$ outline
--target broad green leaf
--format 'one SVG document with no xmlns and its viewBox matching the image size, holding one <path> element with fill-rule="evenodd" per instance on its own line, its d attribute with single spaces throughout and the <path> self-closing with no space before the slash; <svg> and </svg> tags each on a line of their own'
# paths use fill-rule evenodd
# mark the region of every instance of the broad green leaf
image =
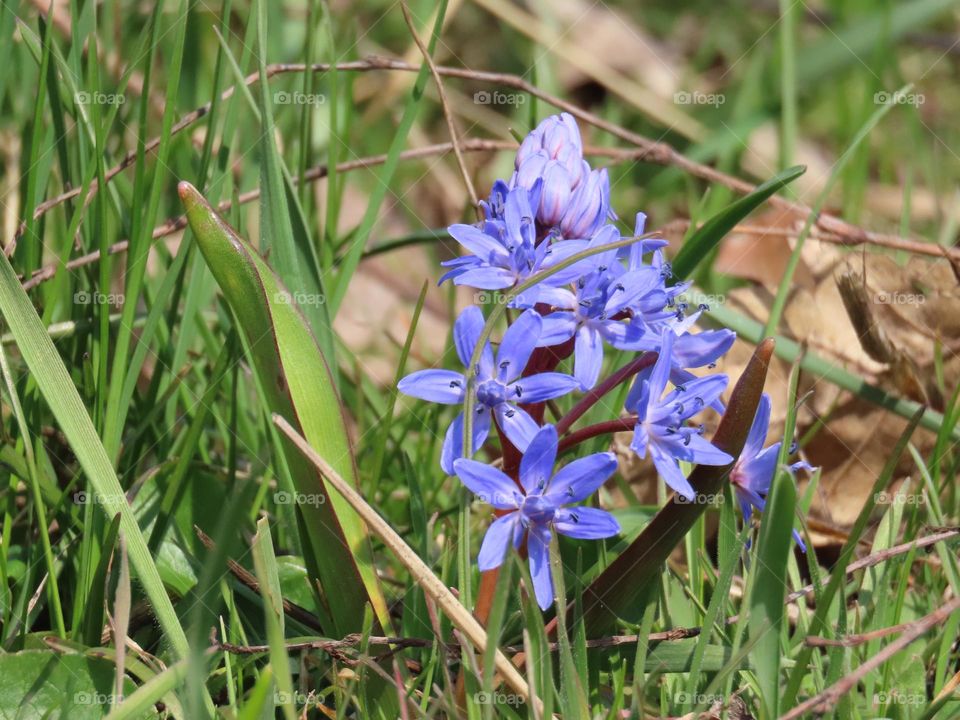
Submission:
<svg viewBox="0 0 960 720">
<path fill-rule="evenodd" d="M 754 191 L 734 202 L 724 209 L 711 217 L 686 240 L 672 263 L 675 276 L 680 279 L 688 277 L 700 261 L 708 256 L 724 236 L 732 230 L 734 226 L 779 190 L 802 175 L 807 169 L 803 166 L 794 166 L 783 171 L 759 186 Z"/>
<path fill-rule="evenodd" d="M 109 710 L 115 699 L 114 677 L 115 665 L 106 659 L 75 653 L 62 654 L 49 650 L 26 650 L 16 653 L 0 655 L 0 718 L 44 718 L 48 720 L 82 720 L 102 718 Z M 155 709 L 133 716 L 143 718 L 155 716 Z M 134 684 L 127 678 L 124 693 L 134 690 Z"/>
<path fill-rule="evenodd" d="M 202 253 L 246 337 L 257 372 L 270 405 L 269 410 L 288 419 L 347 481 L 356 487 L 356 469 L 341 406 L 329 370 L 313 335 L 285 287 L 259 254 L 224 221 L 188 183 L 181 183 L 180 190 L 189 222 Z M 305 533 L 308 568 L 314 569 L 335 627 L 327 630 L 339 637 L 361 630 L 365 604 L 371 604 L 383 629 L 389 627 L 386 603 L 376 576 L 368 534 L 358 515 L 337 492 L 329 492 L 322 478 L 285 439 L 281 444 L 298 494 L 294 498 Z"/>
<path fill-rule="evenodd" d="M 645 663 L 645 671 L 649 673 L 685 673 L 690 671 L 693 661 L 696 648 L 696 640 L 692 638 L 678 641 L 665 641 L 660 643 L 647 655 Z M 702 658 L 701 670 L 705 672 L 718 672 L 732 658 L 733 654 L 730 647 L 713 644 L 709 644 L 705 646 Z M 742 667 L 747 667 L 745 663 Z"/>
</svg>

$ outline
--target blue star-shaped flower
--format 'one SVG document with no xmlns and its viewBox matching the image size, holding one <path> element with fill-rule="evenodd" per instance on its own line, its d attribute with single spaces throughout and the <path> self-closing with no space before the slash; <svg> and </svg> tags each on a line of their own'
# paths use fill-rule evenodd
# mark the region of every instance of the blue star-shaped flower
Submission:
<svg viewBox="0 0 960 720">
<path fill-rule="evenodd" d="M 498 510 L 507 511 L 492 524 L 485 535 L 478 557 L 478 567 L 482 571 L 494 569 L 502 563 L 510 544 L 519 549 L 526 533 L 529 562 L 536 598 L 541 609 L 547 610 L 554 598 L 549 558 L 549 548 L 553 532 L 579 539 L 600 539 L 616 535 L 620 530 L 619 524 L 611 514 L 603 510 L 584 506 L 564 507 L 584 500 L 595 492 L 617 469 L 616 457 L 608 452 L 594 454 L 571 462 L 554 474 L 553 469 L 557 454 L 558 438 L 555 427 L 548 425 L 538 431 L 521 459 L 519 477 L 521 488 L 503 472 L 486 464 L 466 459 L 455 460 L 454 466 L 456 474 L 468 489 Z"/>
<path fill-rule="evenodd" d="M 521 377 L 540 336 L 542 319 L 535 311 L 529 310 L 520 315 L 505 333 L 495 356 L 488 342 L 485 346 L 478 366 L 474 369 L 476 401 L 472 432 L 472 446 L 475 451 L 481 447 L 487 437 L 492 416 L 510 441 L 521 451 L 526 449 L 540 426 L 518 404 L 542 402 L 559 397 L 579 387 L 577 380 L 563 373 L 549 372 Z M 397 388 L 406 395 L 441 404 L 460 404 L 464 402 L 468 377 L 467 372 L 439 369 L 428 369 L 412 373 L 401 380 Z M 484 325 L 483 314 L 478 307 L 470 306 L 461 313 L 454 325 L 454 339 L 457 353 L 464 366 L 468 366 Z M 441 454 L 441 467 L 448 474 L 453 474 L 454 460 L 463 456 L 464 420 L 461 412 L 447 430 Z"/>
<path fill-rule="evenodd" d="M 664 394 L 673 364 L 671 359 L 675 337 L 672 331 L 666 330 L 663 335 L 658 358 L 649 377 L 638 378 L 628 395 L 627 409 L 638 414 L 631 447 L 642 459 L 649 452 L 656 468 L 668 486 L 690 501 L 694 501 L 696 493 L 680 469 L 679 460 L 699 464 L 721 466 L 733 462 L 733 457 L 717 448 L 701 436 L 704 428 L 685 425 L 689 419 L 718 398 L 728 383 L 728 376 L 719 374 L 695 379 Z"/>
<path fill-rule="evenodd" d="M 771 416 L 771 400 L 767 394 L 763 394 L 742 452 L 730 474 L 730 480 L 738 500 L 741 513 L 745 522 L 751 517 L 753 508 L 762 512 L 765 506 L 765 501 L 776 469 L 781 443 L 777 442 L 764 449 Z M 800 461 L 787 466 L 791 473 L 803 469 L 811 472 L 815 469 L 806 462 Z M 806 547 L 799 533 L 794 529 L 793 536 L 801 550 L 805 553 Z"/>
</svg>

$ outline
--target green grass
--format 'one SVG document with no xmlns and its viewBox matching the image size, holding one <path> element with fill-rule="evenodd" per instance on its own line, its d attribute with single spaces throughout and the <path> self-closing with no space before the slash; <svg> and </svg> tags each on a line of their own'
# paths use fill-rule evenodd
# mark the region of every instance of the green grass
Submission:
<svg viewBox="0 0 960 720">
<path fill-rule="evenodd" d="M 657 2 L 597 4 L 576 24 L 564 2 L 529 3 L 409 1 L 412 19 L 437 64 L 515 74 L 611 123 L 759 187 L 747 195 L 668 163 L 604 156 L 625 235 L 638 208 L 649 214 L 648 232 L 677 219 L 693 219 L 673 266 L 705 295 L 729 296 L 755 285 L 717 270 L 718 247 L 737 224 L 771 224 L 771 195 L 806 204 L 784 273 L 761 291 L 762 318 L 733 303 L 718 303 L 705 324 L 733 328 L 746 349 L 776 335 L 775 355 L 794 370 L 775 406 L 787 410 L 785 436 L 809 452 L 822 436 L 841 432 L 842 415 L 815 416 L 804 390 L 879 409 L 897 431 L 853 523 L 821 538 L 808 509 L 839 482 L 836 466 L 860 452 L 849 447 L 799 489 L 781 472 L 764 515 L 743 528 L 723 477 L 696 470 L 698 479 L 718 486 L 715 503 L 684 512 L 622 473 L 601 494 L 625 531 L 604 543 L 563 542 L 553 548 L 558 606 L 542 614 L 530 596 L 528 564 L 509 557 L 492 598 L 484 636 L 436 597 L 441 583 L 469 610 L 481 594 L 475 560 L 489 513 L 438 468 L 442 434 L 455 411 L 398 397 L 396 380 L 428 364 L 454 365 L 449 333 L 453 309 L 473 299 L 436 286 L 440 262 L 457 252 L 444 226 L 475 219 L 453 155 L 408 158 L 403 152 L 451 140 L 435 85 L 398 7 L 382 0 L 353 3 L 179 0 L 153 4 L 69 2 L 46 19 L 45 3 L 0 2 L 0 177 L 4 256 L 0 262 L 0 717 L 351 718 L 408 717 L 534 717 L 518 686 L 561 717 L 661 717 L 719 708 L 775 719 L 851 677 L 857 682 L 830 701 L 832 718 L 950 719 L 960 714 L 960 611 L 859 677 L 858 669 L 960 592 L 959 407 L 954 337 L 918 335 L 937 356 L 930 368 L 943 399 L 926 408 L 889 379 L 838 359 L 853 354 L 796 331 L 788 311 L 801 301 L 802 260 L 818 240 L 825 211 L 865 229 L 929 243 L 931 264 L 956 244 L 955 189 L 959 181 L 954 1 L 829 1 L 814 8 L 787 2 L 729 6 Z M 521 137 L 554 108 L 495 80 L 443 78 L 461 139 Z M 274 413 L 284 416 L 404 541 L 370 529 L 274 424 Z M 369 56 L 407 58 L 413 70 L 276 71 L 275 64 L 349 62 Z M 766 367 L 753 370 L 721 433 L 736 448 L 755 405 Z M 484 151 L 465 155 L 479 194 L 512 171 L 512 152 Z M 177 187 L 183 180 L 224 213 L 240 244 L 193 199 L 188 223 Z M 855 265 L 880 254 L 905 265 L 909 255 L 870 243 L 842 250 Z M 579 420 L 578 428 L 611 418 L 625 394 L 616 390 Z M 591 147 L 630 149 L 624 139 L 580 123 Z M 487 308 L 487 336 L 497 337 L 509 312 L 499 296 Z M 494 662 L 523 650 L 522 672 L 506 686 Z M 397 324 L 367 340 L 361 318 L 389 312 Z M 717 105 L 679 104 L 673 91 L 721 93 Z M 897 88 L 926 98 L 922 104 L 876 102 Z M 473 102 L 480 90 L 513 94 L 510 105 Z M 788 538 L 797 526 L 811 549 L 800 555 Z M 626 365 L 633 354 L 609 352 L 608 370 Z M 655 49 L 657 61 L 633 59 L 637 43 Z M 934 298 L 956 291 L 922 284 L 915 290 Z M 610 41 L 580 52 L 594 33 L 612 33 Z M 899 208 L 880 207 L 880 191 L 902 198 Z M 869 554 L 881 561 L 848 573 L 849 564 Z M 909 544 L 947 529 L 944 538 L 918 549 Z M 46 281 L 22 285 L 45 266 L 55 268 Z M 823 310 L 824 322 L 843 321 L 840 307 Z M 877 501 L 907 477 L 891 503 Z M 607 450 L 606 435 L 582 449 Z M 154 237 L 169 219 L 179 230 Z M 99 251 L 99 260 L 64 266 Z M 177 122 L 205 106 L 185 128 Z"/>
</svg>

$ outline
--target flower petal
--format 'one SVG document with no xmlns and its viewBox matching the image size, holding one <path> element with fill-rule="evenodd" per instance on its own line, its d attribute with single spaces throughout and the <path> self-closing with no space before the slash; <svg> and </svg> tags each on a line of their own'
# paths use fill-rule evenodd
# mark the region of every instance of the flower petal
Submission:
<svg viewBox="0 0 960 720">
<path fill-rule="evenodd" d="M 648 401 L 656 404 L 662 397 L 669 377 L 672 364 L 672 349 L 675 336 L 668 327 L 663 333 L 657 360 L 650 375 L 650 392 Z"/>
<path fill-rule="evenodd" d="M 589 246 L 588 242 L 583 240 L 559 240 L 546 247 L 540 269 L 545 270 L 550 268 L 569 258 L 576 253 L 586 250 Z M 590 268 L 593 258 L 591 257 L 574 263 L 566 268 L 559 270 L 543 282 L 557 286 L 564 285 L 572 282 Z"/>
<path fill-rule="evenodd" d="M 640 299 L 656 289 L 662 280 L 658 272 L 652 267 L 647 266 L 640 269 L 628 271 L 613 282 L 608 299 L 603 310 L 610 317 L 624 308 L 632 305 Z"/>
<path fill-rule="evenodd" d="M 484 537 L 477 559 L 478 567 L 481 572 L 491 570 L 500 566 L 504 560 L 507 551 L 514 537 L 516 527 L 519 520 L 519 513 L 515 511 L 503 516 L 494 521 L 488 529 Z"/>
<path fill-rule="evenodd" d="M 525 452 L 533 438 L 539 430 L 539 426 L 528 413 L 521 408 L 509 403 L 501 403 L 494 408 L 497 423 L 510 441 L 519 451 Z"/>
<path fill-rule="evenodd" d="M 691 502 L 695 497 L 696 493 L 680 469 L 676 460 L 656 443 L 650 443 L 649 450 L 655 466 L 667 486 Z"/>
<path fill-rule="evenodd" d="M 611 537 L 619 533 L 621 528 L 618 522 L 611 513 L 601 509 L 581 506 L 573 508 L 566 508 L 559 511 L 555 520 L 554 527 L 558 533 L 577 539 L 599 539 Z"/>
<path fill-rule="evenodd" d="M 415 372 L 403 378 L 398 384 L 398 390 L 406 395 L 433 402 L 445 404 L 458 404 L 463 401 L 466 381 L 462 373 L 443 369 L 428 369 Z"/>
<path fill-rule="evenodd" d="M 531 527 L 528 536 L 528 552 L 530 569 L 534 587 L 534 593 L 538 604 L 541 610 L 547 610 L 553 602 L 554 597 L 549 554 L 549 547 L 551 536 L 549 529 L 538 527 Z"/>
<path fill-rule="evenodd" d="M 674 346 L 674 360 L 675 364 L 685 369 L 702 367 L 714 362 L 721 356 L 729 350 L 736 338 L 736 332 L 726 329 L 703 331 L 699 333 L 686 333 L 678 337 Z"/>
<path fill-rule="evenodd" d="M 490 290 L 505 289 L 513 286 L 516 282 L 515 273 L 505 268 L 484 266 L 469 269 L 453 278 L 454 284 L 477 288 Z"/>
<path fill-rule="evenodd" d="M 617 320 L 608 320 L 595 323 L 604 340 L 617 349 L 628 350 L 644 350 L 641 340 L 645 334 L 642 324 L 632 321 L 625 322 Z"/>
<path fill-rule="evenodd" d="M 528 495 L 541 492 L 547 485 L 553 473 L 553 467 L 556 459 L 558 440 L 557 431 L 553 425 L 545 425 L 535 435 L 521 458 L 519 472 L 520 481 L 525 491 Z"/>
<path fill-rule="evenodd" d="M 483 314 L 478 306 L 468 306 L 458 317 L 454 325 L 453 336 L 457 354 L 465 368 L 468 368 L 474 351 L 481 335 L 485 322 Z M 481 356 L 480 365 L 481 377 L 488 378 L 492 376 L 493 360 L 493 352 L 488 342 Z"/>
<path fill-rule="evenodd" d="M 581 385 L 582 389 L 587 390 L 591 388 L 596 384 L 603 363 L 603 350 L 599 332 L 593 327 L 585 325 L 579 328 L 576 334 L 574 372 L 575 376 Z"/>
<path fill-rule="evenodd" d="M 498 377 L 506 383 L 520 376 L 526 366 L 531 354 L 536 347 L 540 336 L 542 320 L 539 314 L 533 310 L 528 310 L 521 314 L 510 326 L 506 331 L 498 349 L 496 358 Z"/>
<path fill-rule="evenodd" d="M 617 469 L 617 460 L 615 454 L 608 452 L 602 452 L 575 460 L 558 471 L 550 482 L 544 495 L 546 499 L 552 500 L 558 505 L 580 502 L 594 493 Z"/>
<path fill-rule="evenodd" d="M 463 457 L 463 438 L 464 430 L 462 413 L 461 412 L 447 430 L 441 452 L 441 467 L 447 475 L 454 475 L 454 460 Z M 474 418 L 472 430 L 472 445 L 474 452 L 480 449 L 488 436 L 491 420 L 491 414 L 487 408 L 481 407 Z"/>
<path fill-rule="evenodd" d="M 734 458 L 718 448 L 701 436 L 695 433 L 691 433 L 684 436 L 679 434 L 671 435 L 659 435 L 656 442 L 667 452 L 677 459 L 692 463 L 715 466 L 721 466 L 733 462 Z"/>
<path fill-rule="evenodd" d="M 489 465 L 466 458 L 461 458 L 454 461 L 454 471 L 462 483 L 482 501 L 498 509 L 516 509 L 518 505 L 519 489 L 515 483 L 503 472 Z"/>
<path fill-rule="evenodd" d="M 777 464 L 781 443 L 777 442 L 751 457 L 744 454 L 741 459 L 738 476 L 740 485 L 746 490 L 763 496 L 768 493 Z"/>
<path fill-rule="evenodd" d="M 715 374 L 702 377 L 696 377 L 678 387 L 664 398 L 662 404 L 680 403 L 683 407 L 680 417 L 685 420 L 708 406 L 712 405 L 727 387 L 729 380 L 728 376 L 724 374 Z M 674 376 L 678 373 L 672 372 L 670 376 Z"/>
<path fill-rule="evenodd" d="M 577 327 L 577 320 L 574 312 L 564 311 L 557 311 L 543 317 L 541 333 L 538 343 L 539 346 L 552 346 L 565 342 L 575 335 Z"/>
<path fill-rule="evenodd" d="M 503 263 L 509 260 L 509 252 L 498 240 L 472 225 L 462 224 L 449 225 L 448 231 L 451 236 L 472 253 L 486 262 L 491 262 L 495 257 Z"/>
<path fill-rule="evenodd" d="M 579 388 L 580 384 L 578 380 L 566 374 L 553 372 L 547 372 L 521 378 L 508 386 L 509 397 L 523 404 L 541 402 L 559 397 Z"/>
<path fill-rule="evenodd" d="M 761 451 L 766 440 L 770 420 L 772 403 L 768 394 L 764 393 L 762 395 L 741 455 L 744 462 L 756 457 Z"/>
<path fill-rule="evenodd" d="M 537 288 L 537 302 L 545 303 L 557 308 L 567 310 L 573 310 L 576 305 L 576 296 L 569 289 L 558 287 L 552 287 L 541 283 Z"/>
</svg>

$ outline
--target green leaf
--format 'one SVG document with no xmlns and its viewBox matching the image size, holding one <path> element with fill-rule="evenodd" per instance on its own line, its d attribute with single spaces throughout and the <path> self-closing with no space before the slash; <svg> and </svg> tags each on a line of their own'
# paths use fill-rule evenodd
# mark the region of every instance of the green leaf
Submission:
<svg viewBox="0 0 960 720">
<path fill-rule="evenodd" d="M 776 717 L 779 681 L 781 629 L 785 607 L 787 562 L 792 540 L 793 519 L 796 502 L 795 481 L 789 473 L 776 473 L 763 516 L 757 548 L 757 559 L 753 572 L 749 625 L 750 637 L 756 640 L 752 654 L 767 717 Z"/>
<path fill-rule="evenodd" d="M 411 128 L 416 118 L 429 76 L 429 66 L 424 62 L 420 69 L 389 148 L 386 160 L 371 191 L 366 211 L 350 243 L 350 247 L 344 256 L 329 305 L 331 317 L 335 317 L 340 305 L 346 293 L 348 284 L 359 264 L 367 241 L 373 228 L 399 162 L 399 157 Z M 442 29 L 447 7 L 447 0 L 440 0 L 428 47 L 430 55 L 434 54 L 439 36 Z"/>
<path fill-rule="evenodd" d="M 326 306 L 326 294 L 322 281 L 319 263 L 303 215 L 274 139 L 274 126 L 271 97 L 266 67 L 267 47 L 267 1 L 261 0 L 257 3 L 257 56 L 259 63 L 259 93 L 257 98 L 261 123 L 259 147 L 261 155 L 261 189 L 260 204 L 262 221 L 260 227 L 261 250 L 271 252 L 276 271 L 287 287 L 296 293 L 304 293 L 312 299 L 303 308 L 328 362 L 334 366 L 334 349 L 333 336 Z"/>
<path fill-rule="evenodd" d="M 180 191 L 189 222 L 202 253 L 235 316 L 251 350 L 253 361 L 271 410 L 287 418 L 346 481 L 356 487 L 356 470 L 342 410 L 327 364 L 309 328 L 286 289 L 264 260 L 214 211 L 191 185 L 181 182 Z M 339 637 L 361 630 L 365 604 L 371 604 L 383 629 L 390 627 L 387 608 L 374 568 L 367 530 L 351 506 L 336 492 L 329 492 L 322 478 L 286 440 L 281 446 L 301 501 L 296 505 L 308 544 L 306 562 L 318 579 L 335 627 L 325 629 Z"/>
<path fill-rule="evenodd" d="M 266 630 L 269 646 L 270 662 L 275 671 L 276 677 L 275 681 L 280 694 L 282 711 L 286 720 L 296 720 L 296 711 L 292 701 L 293 693 L 293 684 L 285 641 L 283 602 L 277 565 L 272 538 L 267 518 L 261 518 L 257 525 L 257 532 L 253 539 L 252 552 L 256 574 L 263 603 Z"/>
<path fill-rule="evenodd" d="M 783 171 L 759 186 L 752 192 L 736 201 L 709 219 L 686 240 L 672 263 L 674 274 L 679 280 L 689 276 L 701 260 L 707 257 L 725 235 L 731 231 L 739 222 L 779 190 L 802 175 L 806 170 L 805 166 L 794 166 Z"/>
<path fill-rule="evenodd" d="M 688 673 L 692 667 L 696 648 L 696 639 L 691 638 L 678 641 L 664 641 L 660 643 L 647 655 L 645 663 L 645 672 L 650 673 Z M 703 649 L 701 670 L 705 672 L 718 672 L 734 655 L 729 647 L 713 644 L 709 644 Z"/>
<path fill-rule="evenodd" d="M 49 650 L 26 650 L 18 653 L 0 655 L 0 718 L 44 718 L 48 720 L 82 720 L 103 718 L 115 699 L 115 665 L 106 659 L 79 654 L 62 654 Z M 126 678 L 125 693 L 134 689 L 133 683 Z M 142 718 L 154 716 L 154 710 L 135 716 Z"/>
</svg>

